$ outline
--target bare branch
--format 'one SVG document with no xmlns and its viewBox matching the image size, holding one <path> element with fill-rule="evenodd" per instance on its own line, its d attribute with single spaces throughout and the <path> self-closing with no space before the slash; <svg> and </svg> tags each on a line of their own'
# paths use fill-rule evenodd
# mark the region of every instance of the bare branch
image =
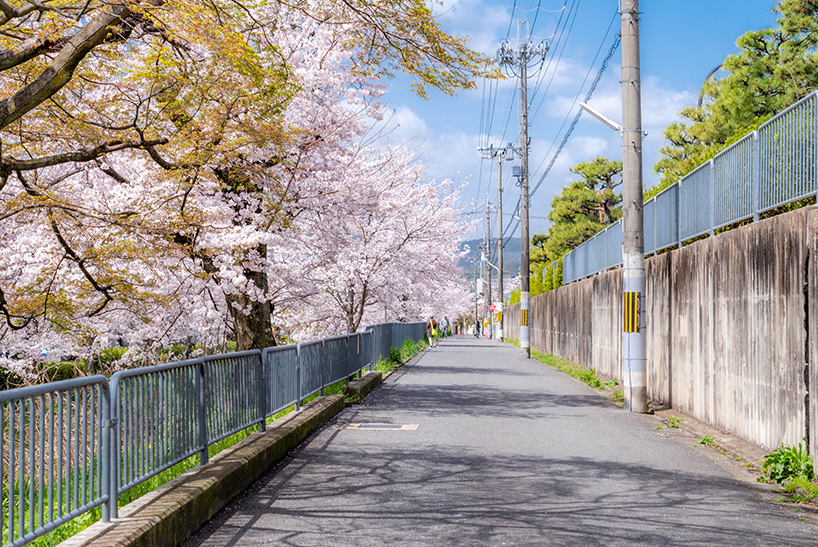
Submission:
<svg viewBox="0 0 818 547">
<path fill-rule="evenodd" d="M 85 266 L 86 258 L 80 258 L 65 239 L 62 234 L 56 222 L 52 211 L 49 207 L 47 210 L 48 216 L 52 229 L 65 252 L 67 257 L 76 263 L 85 277 L 96 291 L 100 293 L 105 297 L 104 300 L 95 310 L 88 314 L 89 317 L 93 317 L 102 311 L 113 298 L 109 293 L 113 287 L 110 285 L 101 285 L 93 276 Z"/>
<path fill-rule="evenodd" d="M 77 66 L 94 48 L 106 41 L 114 28 L 121 26 L 126 18 L 131 15 L 127 2 L 115 3 L 94 17 L 80 30 L 68 40 L 50 65 L 38 78 L 10 97 L 0 102 L 0 129 L 5 128 L 39 105 L 63 87 L 70 81 Z"/>
<path fill-rule="evenodd" d="M 163 138 L 149 141 L 110 141 L 92 148 L 81 149 L 76 151 L 25 160 L 17 160 L 13 158 L 7 158 L 0 160 L 0 173 L 6 173 L 14 171 L 29 171 L 62 164 L 76 162 L 80 163 L 94 160 L 108 153 L 126 149 L 143 148 L 147 149 L 158 145 L 167 144 L 168 139 Z"/>
</svg>

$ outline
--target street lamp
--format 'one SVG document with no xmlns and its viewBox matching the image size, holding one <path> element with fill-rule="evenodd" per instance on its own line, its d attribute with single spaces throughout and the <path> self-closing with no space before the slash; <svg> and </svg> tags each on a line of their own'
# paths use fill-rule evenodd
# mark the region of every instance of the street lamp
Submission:
<svg viewBox="0 0 818 547">
<path fill-rule="evenodd" d="M 580 106 L 581 108 L 612 129 L 621 133 L 622 127 L 585 103 L 581 101 Z"/>
</svg>

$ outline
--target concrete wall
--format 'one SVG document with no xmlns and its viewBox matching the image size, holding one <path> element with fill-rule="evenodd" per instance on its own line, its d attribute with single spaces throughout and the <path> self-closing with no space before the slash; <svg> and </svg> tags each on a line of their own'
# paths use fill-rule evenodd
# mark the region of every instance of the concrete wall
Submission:
<svg viewBox="0 0 818 547">
<path fill-rule="evenodd" d="M 796 444 L 809 433 L 809 423 L 817 424 L 815 395 L 808 395 L 808 384 L 818 385 L 818 373 L 808 364 L 818 362 L 818 315 L 818 269 L 810 257 L 818 257 L 818 208 L 810 207 L 746 226 L 646 260 L 646 325 L 648 368 L 648 395 L 653 401 L 668 405 L 728 432 L 772 450 L 783 443 Z M 531 299 L 531 342 L 533 347 L 595 369 L 603 376 L 621 378 L 621 269 L 595 276 Z M 505 311 L 504 326 L 509 337 L 519 337 L 519 303 Z M 815 454 L 817 433 L 810 434 L 810 449 Z"/>
</svg>

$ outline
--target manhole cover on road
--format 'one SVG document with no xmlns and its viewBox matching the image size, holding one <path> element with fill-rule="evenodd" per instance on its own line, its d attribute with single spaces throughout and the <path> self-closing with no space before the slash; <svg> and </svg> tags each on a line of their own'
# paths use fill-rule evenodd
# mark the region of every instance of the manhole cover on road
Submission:
<svg viewBox="0 0 818 547">
<path fill-rule="evenodd" d="M 420 424 L 399 424 L 377 423 L 351 423 L 340 427 L 343 429 L 350 430 L 417 430 Z"/>
</svg>

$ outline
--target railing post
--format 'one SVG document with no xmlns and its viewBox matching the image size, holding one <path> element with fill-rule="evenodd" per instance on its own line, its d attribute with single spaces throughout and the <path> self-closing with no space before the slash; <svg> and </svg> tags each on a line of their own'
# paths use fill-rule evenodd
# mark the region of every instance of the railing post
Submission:
<svg viewBox="0 0 818 547">
<path fill-rule="evenodd" d="M 296 349 L 296 396 L 295 411 L 299 411 L 301 404 L 301 396 L 302 392 L 301 387 L 301 364 L 300 353 L 301 345 L 302 344 L 298 343 Z"/>
<path fill-rule="evenodd" d="M 760 206 L 760 141 L 758 131 L 752 131 L 753 141 L 752 151 L 753 155 L 752 168 L 752 192 L 753 214 L 753 222 L 758 222 L 760 218 L 759 210 Z"/>
<path fill-rule="evenodd" d="M 817 204 L 818 202 L 818 92 L 813 92 L 812 107 L 811 111 L 813 116 L 813 130 L 812 134 L 813 140 L 813 152 L 814 174 L 814 185 Z"/>
<path fill-rule="evenodd" d="M 206 375 L 205 364 L 203 360 L 199 359 L 196 366 L 197 370 L 196 379 L 197 408 L 199 417 L 198 424 L 198 443 L 200 447 L 200 464 L 204 465 L 208 463 L 209 459 L 207 436 L 206 389 Z"/>
<path fill-rule="evenodd" d="M 325 339 L 321 339 L 321 348 L 319 362 L 319 373 L 321 386 L 320 389 L 319 394 L 322 398 L 324 395 L 325 378 L 326 354 L 326 350 Z"/>
<path fill-rule="evenodd" d="M 266 402 L 267 386 L 266 361 L 268 352 L 266 347 L 259 356 L 258 375 L 257 373 L 259 387 L 257 395 L 258 399 L 257 403 L 259 408 L 259 430 L 262 432 L 266 431 L 266 411 L 267 407 Z"/>
<path fill-rule="evenodd" d="M 102 436 L 101 480 L 101 491 L 103 495 L 107 493 L 109 497 L 108 501 L 102 505 L 101 512 L 101 517 L 103 522 L 110 522 L 110 518 L 117 515 L 118 497 L 116 494 L 116 488 L 111 488 L 111 484 L 112 474 L 111 469 L 115 467 L 112 460 L 112 439 L 113 431 L 117 429 L 115 420 L 112 417 L 110 384 L 106 382 L 103 384 L 99 384 L 99 389 L 102 407 L 102 413 L 103 427 L 99 428 Z"/>
<path fill-rule="evenodd" d="M 680 178 L 677 182 L 678 188 L 677 193 L 676 222 L 677 230 L 678 248 L 682 248 L 683 243 L 682 232 L 682 217 L 681 213 L 682 201 L 682 189 L 683 179 Z"/>
<path fill-rule="evenodd" d="M 654 203 L 653 208 L 654 212 L 653 213 L 653 256 L 656 256 L 657 252 L 658 230 L 658 200 L 656 195 L 652 199 Z"/>
<path fill-rule="evenodd" d="M 109 497 L 108 508 L 109 518 L 118 518 L 118 493 L 120 473 L 120 458 L 121 454 L 120 441 L 119 411 L 120 405 L 120 379 L 115 373 L 110 380 L 107 418 L 103 418 L 106 422 L 105 433 L 103 439 L 103 459 L 108 462 L 107 482 L 105 470 L 103 470 L 103 490 L 108 492 Z M 103 506 L 103 522 L 110 522 L 105 519 L 105 510 Z M 103 417 L 107 413 L 103 405 Z"/>
<path fill-rule="evenodd" d="M 714 164 L 712 159 L 707 162 L 709 165 L 709 178 L 708 176 L 709 184 L 709 215 L 710 235 L 712 238 L 715 234 L 714 230 L 715 220 L 715 203 Z"/>
</svg>

